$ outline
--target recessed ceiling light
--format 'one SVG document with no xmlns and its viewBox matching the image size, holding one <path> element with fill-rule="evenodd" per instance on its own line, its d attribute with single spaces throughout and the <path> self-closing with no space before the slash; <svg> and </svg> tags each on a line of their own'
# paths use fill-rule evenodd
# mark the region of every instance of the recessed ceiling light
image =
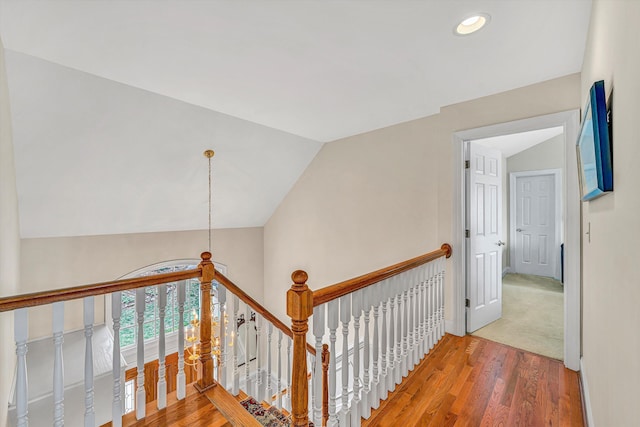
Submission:
<svg viewBox="0 0 640 427">
<path fill-rule="evenodd" d="M 490 15 L 482 13 L 468 17 L 463 20 L 455 27 L 454 32 L 457 35 L 462 35 L 462 36 L 471 34 L 479 30 L 485 26 L 490 20 Z"/>
</svg>

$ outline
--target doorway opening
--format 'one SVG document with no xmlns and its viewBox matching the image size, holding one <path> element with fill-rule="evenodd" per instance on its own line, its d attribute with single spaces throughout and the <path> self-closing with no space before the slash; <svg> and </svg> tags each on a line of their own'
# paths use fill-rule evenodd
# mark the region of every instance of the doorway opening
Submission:
<svg viewBox="0 0 640 427">
<path fill-rule="evenodd" d="M 551 292 L 550 287 L 536 281 L 552 281 L 555 287 L 553 291 L 562 308 L 556 311 L 556 326 L 561 355 L 551 355 L 562 360 L 569 369 L 578 370 L 580 361 L 580 205 L 575 145 L 580 113 L 575 110 L 458 132 L 453 135 L 454 165 L 454 213 L 453 238 L 454 248 L 453 271 L 454 292 L 453 299 L 453 315 L 448 330 L 460 336 L 482 327 L 482 322 L 468 329 L 467 316 L 473 306 L 483 308 L 492 300 L 500 299 L 500 310 L 484 316 L 491 323 L 491 317 L 498 313 L 496 320 L 510 313 L 507 305 L 503 311 L 503 298 L 509 299 L 507 289 Z M 500 181 L 502 185 L 499 190 L 485 186 L 484 193 L 504 195 L 505 203 L 498 206 L 490 197 L 478 205 L 476 196 L 476 207 L 491 205 L 493 210 L 474 218 L 469 209 L 472 201 L 464 187 L 475 183 L 468 177 L 479 164 L 466 142 L 525 133 L 534 133 L 557 132 L 541 141 L 546 142 L 556 137 L 556 148 L 561 154 L 541 154 L 542 147 L 536 148 L 534 143 L 515 153 L 502 154 L 499 169 L 503 170 Z M 538 215 L 543 207 L 557 220 L 553 222 L 555 229 L 545 230 L 526 229 L 510 219 L 512 212 L 508 205 L 510 198 L 511 172 L 516 185 L 520 179 L 522 187 L 534 188 L 534 181 L 525 184 L 525 175 L 541 176 L 537 185 L 552 191 L 545 196 L 538 195 L 547 201 L 547 205 L 535 208 Z M 482 219 L 486 227 L 491 226 L 486 216 L 503 217 L 491 238 L 484 254 L 479 256 L 471 251 L 474 230 L 470 228 L 472 220 Z M 549 319 L 543 312 L 542 303 L 528 310 L 534 317 L 527 322 L 526 331 L 534 333 L 536 328 Z M 535 166 L 515 170 L 516 161 L 506 164 L 509 158 L 531 163 L 537 156 L 538 160 L 554 160 L 560 163 Z M 515 267 L 518 255 L 532 266 L 534 260 L 541 267 L 546 268 L 546 272 L 525 272 Z M 510 253 L 518 239 L 529 244 L 514 255 Z M 483 285 L 469 282 L 473 274 L 484 277 Z M 510 228 L 525 230 L 519 237 L 511 237 Z M 530 206 L 527 220 L 531 221 L 534 208 Z M 482 258 L 492 261 L 484 264 L 476 261 Z M 558 179 L 555 175 L 556 168 L 562 170 Z M 559 220 L 555 211 L 556 206 L 560 207 Z M 470 188 L 475 191 L 480 191 L 477 185 Z M 531 202 L 533 195 L 529 194 L 527 203 Z M 544 355 L 544 350 L 533 350 Z M 561 185 L 557 190 L 556 178 Z M 535 283 L 528 283 L 532 277 Z M 515 343 L 515 347 L 525 347 Z M 533 241 L 535 232 L 537 241 Z"/>
</svg>

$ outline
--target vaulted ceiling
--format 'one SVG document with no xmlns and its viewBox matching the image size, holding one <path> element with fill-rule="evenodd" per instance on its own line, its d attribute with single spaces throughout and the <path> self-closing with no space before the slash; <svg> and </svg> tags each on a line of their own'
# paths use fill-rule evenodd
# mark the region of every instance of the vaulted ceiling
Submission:
<svg viewBox="0 0 640 427">
<path fill-rule="evenodd" d="M 0 33 L 6 52 L 13 123 L 22 236 L 29 237 L 122 233 L 207 228 L 207 165 L 202 153 L 207 147 L 216 150 L 214 161 L 214 227 L 262 226 L 325 142 L 437 113 L 441 107 L 580 71 L 591 6 L 590 0 L 531 0 L 261 1 L 109 1 L 56 1 L 0 0 Z M 455 36 L 452 29 L 460 20 L 480 11 L 492 16 L 488 26 L 472 36 Z"/>
</svg>

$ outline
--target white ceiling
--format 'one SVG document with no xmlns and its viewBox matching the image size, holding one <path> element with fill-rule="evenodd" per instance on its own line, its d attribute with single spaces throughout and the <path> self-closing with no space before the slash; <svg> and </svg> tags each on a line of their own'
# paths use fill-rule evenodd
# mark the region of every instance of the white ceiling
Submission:
<svg viewBox="0 0 640 427">
<path fill-rule="evenodd" d="M 561 126 L 550 128 L 505 135 L 474 140 L 474 142 L 486 147 L 498 149 L 507 158 L 561 134 L 564 132 L 564 128 Z"/>
<path fill-rule="evenodd" d="M 22 236 L 71 235 L 202 228 L 202 193 L 202 149 L 216 148 L 215 227 L 263 225 L 324 142 L 437 113 L 441 107 L 581 71 L 591 0 L 528 0 L 264 1 L 220 1 L 0 0 L 0 36 L 6 48 L 17 160 Z M 492 15 L 489 26 L 470 37 L 454 36 L 453 27 L 463 18 L 478 10 Z M 186 206 L 166 208 L 169 193 L 185 199 Z"/>
</svg>

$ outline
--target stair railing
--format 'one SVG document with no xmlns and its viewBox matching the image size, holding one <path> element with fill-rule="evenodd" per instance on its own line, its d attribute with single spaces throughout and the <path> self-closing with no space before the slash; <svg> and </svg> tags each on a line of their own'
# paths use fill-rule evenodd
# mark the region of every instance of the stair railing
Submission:
<svg viewBox="0 0 640 427">
<path fill-rule="evenodd" d="M 287 314 L 291 317 L 293 334 L 292 397 L 292 425 L 298 427 L 309 426 L 309 391 L 307 379 L 306 336 L 309 328 L 308 319 L 313 315 L 313 335 L 318 349 L 328 330 L 330 353 L 328 364 L 328 419 L 325 425 L 358 427 L 362 418 L 366 419 L 408 374 L 444 335 L 444 290 L 445 258 L 451 257 L 451 245 L 443 244 L 441 248 L 423 255 L 313 292 L 307 285 L 308 275 L 299 269 L 292 274 L 293 284 L 287 295 Z M 322 378 L 322 360 L 318 356 L 312 380 L 312 418 L 315 425 L 323 425 Z M 342 345 L 339 353 L 336 346 L 339 324 L 341 324 Z M 337 371 L 338 352 L 340 361 L 341 381 L 338 385 Z M 363 328 L 363 342 L 359 336 Z M 350 376 L 349 367 L 352 363 L 353 368 Z M 348 337 L 352 330 L 353 338 Z"/>
<path fill-rule="evenodd" d="M 54 353 L 53 380 L 54 426 L 62 426 L 64 421 L 63 327 L 64 323 L 64 302 L 83 298 L 83 316 L 85 343 L 84 380 L 84 425 L 92 427 L 96 425 L 94 398 L 94 350 L 92 340 L 94 329 L 94 298 L 99 295 L 111 295 L 112 301 L 113 335 L 113 385 L 112 426 L 122 426 L 123 405 L 120 342 L 121 304 L 121 292 L 136 289 L 137 358 L 136 420 L 145 418 L 144 333 L 145 287 L 158 287 L 159 329 L 159 370 L 156 401 L 159 409 L 165 408 L 167 391 L 164 366 L 165 352 L 165 332 L 166 286 L 170 283 L 177 283 L 177 295 L 180 318 L 183 318 L 185 298 L 185 280 L 197 278 L 200 282 L 200 307 L 209 307 L 211 302 L 211 285 L 215 271 L 210 252 L 203 252 L 201 262 L 196 269 L 141 277 L 0 298 L 0 312 L 14 311 L 14 330 L 17 349 L 16 406 L 17 426 L 28 426 L 28 393 L 27 372 L 28 308 L 51 304 L 53 308 L 53 331 Z M 215 385 L 211 348 L 211 311 L 205 308 L 201 313 L 199 374 L 195 387 L 200 390 L 207 390 Z M 177 378 L 177 399 L 184 399 L 185 393 L 184 358 L 179 358 Z M 178 329 L 178 355 L 184 355 L 184 331 L 182 325 Z"/>
</svg>

